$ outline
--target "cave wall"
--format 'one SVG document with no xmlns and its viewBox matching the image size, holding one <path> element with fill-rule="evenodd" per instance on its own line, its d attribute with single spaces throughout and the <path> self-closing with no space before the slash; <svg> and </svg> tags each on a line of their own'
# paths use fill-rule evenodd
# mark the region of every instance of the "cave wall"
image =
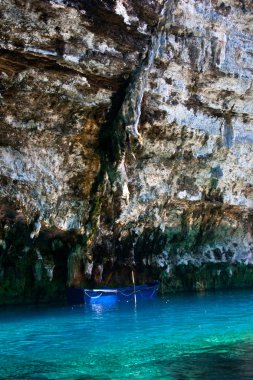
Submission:
<svg viewBox="0 0 253 380">
<path fill-rule="evenodd" d="M 36 302 L 64 298 L 65 286 L 113 284 L 128 284 L 132 265 L 138 282 L 161 278 L 161 292 L 179 290 L 196 290 L 240 286 L 252 286 L 253 245 L 253 154 L 253 94 L 252 90 L 253 38 L 253 7 L 250 1 L 191 0 L 157 1 L 124 0 L 91 1 L 53 0 L 47 1 L 2 0 L 0 6 L 1 23 L 0 28 L 0 221 L 0 302 Z"/>
</svg>

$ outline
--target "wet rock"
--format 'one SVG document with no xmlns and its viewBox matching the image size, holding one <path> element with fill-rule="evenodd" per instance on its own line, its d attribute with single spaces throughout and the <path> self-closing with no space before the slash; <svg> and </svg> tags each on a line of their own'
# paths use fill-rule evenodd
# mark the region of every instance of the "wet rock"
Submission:
<svg viewBox="0 0 253 380">
<path fill-rule="evenodd" d="M 2 283 L 0 302 L 17 302 L 24 299 L 42 301 L 62 297 L 66 286 L 129 283 L 131 267 L 135 266 L 137 283 L 161 276 L 163 291 L 188 289 L 202 291 L 207 288 L 252 285 L 251 270 L 253 256 L 252 124 L 253 120 L 252 65 L 252 6 L 250 1 L 208 2 L 184 1 L 64 1 L 58 0 L 25 2 L 3 0 L 0 6 L 1 21 L 0 34 L 0 100 L 1 104 L 0 189 L 1 212 L 0 217 L 0 274 Z"/>
</svg>

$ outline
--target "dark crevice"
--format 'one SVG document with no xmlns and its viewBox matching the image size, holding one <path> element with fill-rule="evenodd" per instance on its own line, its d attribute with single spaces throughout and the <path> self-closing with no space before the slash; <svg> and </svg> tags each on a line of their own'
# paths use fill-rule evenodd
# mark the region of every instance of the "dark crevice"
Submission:
<svg viewBox="0 0 253 380">
<path fill-rule="evenodd" d="M 124 170 L 118 166 L 122 164 L 122 160 L 126 151 L 130 148 L 130 142 L 131 136 L 138 140 L 139 136 L 137 128 L 139 121 L 143 96 L 146 86 L 147 79 L 155 58 L 160 42 L 162 28 L 166 19 L 163 14 L 162 21 L 157 24 L 154 35 L 151 37 L 145 58 L 143 59 L 127 81 L 120 88 L 115 94 L 112 99 L 112 105 L 105 122 L 100 129 L 99 145 L 100 159 L 100 169 L 92 187 L 91 194 L 89 219 L 87 224 L 83 242 L 85 251 L 92 249 L 93 242 L 98 231 L 98 227 L 103 199 L 103 195 L 106 184 L 106 174 L 112 190 L 110 195 L 113 209 L 113 214 L 111 224 L 111 229 L 113 229 L 114 221 L 119 215 L 121 211 L 123 188 L 123 184 L 126 180 Z"/>
<path fill-rule="evenodd" d="M 97 227 L 98 219 L 101 209 L 101 201 L 106 173 L 110 170 L 110 166 L 114 164 L 117 160 L 119 152 L 123 149 L 124 142 L 122 140 L 117 131 L 115 121 L 125 97 L 127 88 L 129 83 L 128 79 L 121 87 L 119 91 L 114 94 L 111 99 L 111 107 L 107 115 L 105 123 L 100 128 L 99 142 L 100 168 L 98 173 L 91 188 L 90 209 L 88 221 L 86 225 L 86 232 L 84 236 L 84 243 L 87 247 L 87 240 L 97 232 Z"/>
</svg>

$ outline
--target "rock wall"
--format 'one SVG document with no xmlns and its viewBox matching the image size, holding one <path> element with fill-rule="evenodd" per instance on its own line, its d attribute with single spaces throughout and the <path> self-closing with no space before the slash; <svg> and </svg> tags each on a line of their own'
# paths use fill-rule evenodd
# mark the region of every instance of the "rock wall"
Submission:
<svg viewBox="0 0 253 380">
<path fill-rule="evenodd" d="M 253 285 L 253 154 L 253 22 L 253 5 L 248 0 L 170 0 L 90 0 L 86 1 L 58 0 L 2 0 L 0 6 L 1 23 L 0 30 L 0 165 L 0 243 L 0 303 L 44 301 L 63 298 L 66 286 L 130 283 L 130 267 L 134 266 L 138 283 L 160 277 L 162 292 L 178 290 L 203 290 L 211 288 Z"/>
</svg>

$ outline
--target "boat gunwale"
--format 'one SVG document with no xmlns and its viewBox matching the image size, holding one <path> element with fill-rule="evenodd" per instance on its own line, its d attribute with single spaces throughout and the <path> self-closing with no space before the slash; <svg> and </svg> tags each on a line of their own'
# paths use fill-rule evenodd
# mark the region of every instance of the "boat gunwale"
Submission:
<svg viewBox="0 0 253 380">
<path fill-rule="evenodd" d="M 153 284 L 145 284 L 141 285 L 124 287 L 116 289 L 115 288 L 109 289 L 110 288 L 100 289 L 90 289 L 80 288 L 85 292 L 92 292 L 113 293 L 115 294 L 120 293 L 123 291 L 132 291 L 135 287 L 135 291 L 134 292 L 138 291 L 143 291 L 151 289 L 158 288 L 159 286 L 159 282 L 157 282 Z"/>
</svg>

